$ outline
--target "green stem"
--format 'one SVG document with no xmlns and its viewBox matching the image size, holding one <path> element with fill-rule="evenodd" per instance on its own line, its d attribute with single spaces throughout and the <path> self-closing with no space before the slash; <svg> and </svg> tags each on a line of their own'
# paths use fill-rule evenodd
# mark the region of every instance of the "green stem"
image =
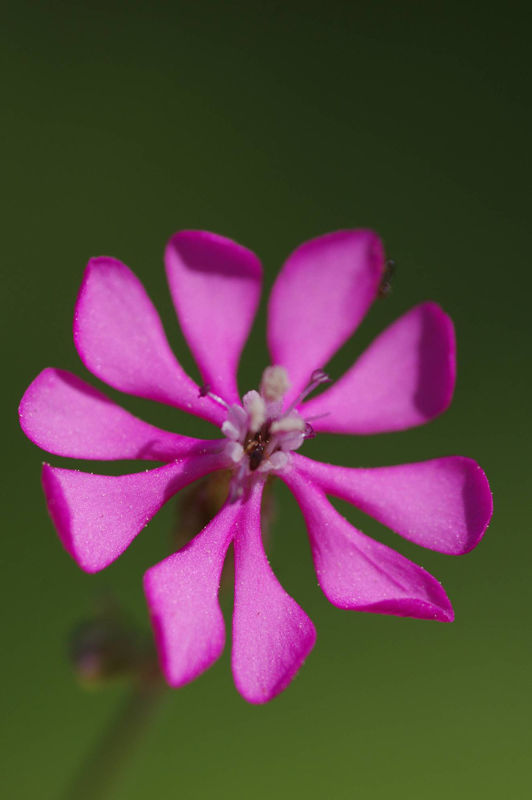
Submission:
<svg viewBox="0 0 532 800">
<path fill-rule="evenodd" d="M 164 683 L 151 681 L 140 681 L 133 689 L 113 719 L 108 729 L 84 762 L 64 795 L 64 800 L 101 800 L 108 797 L 120 772 L 122 765 L 131 755 L 153 715 L 165 691 Z"/>
</svg>

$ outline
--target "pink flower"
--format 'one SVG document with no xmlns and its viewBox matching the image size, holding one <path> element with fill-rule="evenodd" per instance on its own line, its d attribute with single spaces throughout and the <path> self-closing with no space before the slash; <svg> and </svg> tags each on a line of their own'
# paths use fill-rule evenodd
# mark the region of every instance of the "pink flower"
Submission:
<svg viewBox="0 0 532 800">
<path fill-rule="evenodd" d="M 223 435 L 215 440 L 198 440 L 161 430 L 131 415 L 74 375 L 49 367 L 29 387 L 20 405 L 21 428 L 32 441 L 55 455 L 86 459 L 141 459 L 161 461 L 166 465 L 118 478 L 43 465 L 43 483 L 49 510 L 65 549 L 89 573 L 104 569 L 121 554 L 162 505 L 179 490 L 216 469 L 233 469 L 229 500 L 213 520 L 187 546 L 147 571 L 144 582 L 163 670 L 169 684 L 177 688 L 194 679 L 220 656 L 226 636 L 217 596 L 224 557 L 232 541 L 235 549 L 235 592 L 232 665 L 237 690 L 251 703 L 267 702 L 286 687 L 315 643 L 315 629 L 309 617 L 279 584 L 264 553 L 260 528 L 261 495 L 267 474 L 276 473 L 293 492 L 306 520 L 319 584 L 330 601 L 341 608 L 444 621 L 453 620 L 452 607 L 440 583 L 420 567 L 354 528 L 328 503 L 327 494 L 347 500 L 412 542 L 444 553 L 463 554 L 477 545 L 493 512 L 491 495 L 484 473 L 473 460 L 456 456 L 399 466 L 355 470 L 316 462 L 297 453 L 308 436 L 325 432 L 362 435 L 401 430 L 429 421 L 449 406 L 455 379 L 455 346 L 452 322 L 439 306 L 429 302 L 418 305 L 387 328 L 341 378 L 312 399 L 307 395 L 328 377 L 320 369 L 355 330 L 378 293 L 385 267 L 383 248 L 377 236 L 362 229 L 329 234 L 303 244 L 287 260 L 273 287 L 268 309 L 268 344 L 273 366 L 265 369 L 259 389 L 240 396 L 236 380 L 237 364 L 257 308 L 261 284 L 261 265 L 253 253 L 232 241 L 207 232 L 185 231 L 172 237 L 165 254 L 167 276 L 179 321 L 206 384 L 202 390 L 186 375 L 172 353 L 155 308 L 135 275 L 121 262 L 105 257 L 89 261 L 75 309 L 74 341 L 83 363 L 92 373 L 115 389 L 181 408 L 216 425 Z"/>
</svg>

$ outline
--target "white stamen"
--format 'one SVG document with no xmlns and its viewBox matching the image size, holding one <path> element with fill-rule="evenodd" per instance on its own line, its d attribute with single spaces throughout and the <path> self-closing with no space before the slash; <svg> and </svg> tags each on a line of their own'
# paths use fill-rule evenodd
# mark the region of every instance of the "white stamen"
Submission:
<svg viewBox="0 0 532 800">
<path fill-rule="evenodd" d="M 280 451 L 276 451 L 267 459 L 262 462 L 257 471 L 262 473 L 284 469 L 288 463 L 289 459 L 289 455 L 287 453 Z"/>
<path fill-rule="evenodd" d="M 224 449 L 225 453 L 235 464 L 239 463 L 242 459 L 244 455 L 244 450 L 243 446 L 239 442 L 229 440 L 226 444 Z"/>
<path fill-rule="evenodd" d="M 229 407 L 227 418 L 222 425 L 221 430 L 229 439 L 236 441 L 243 441 L 247 432 L 248 416 L 245 410 L 240 405 L 234 404 Z"/>
<path fill-rule="evenodd" d="M 228 420 L 227 420 L 222 424 L 221 429 L 222 433 L 229 439 L 235 442 L 240 438 L 240 433 L 238 429 Z"/>
<path fill-rule="evenodd" d="M 200 390 L 200 397 L 209 397 L 215 402 L 223 407 L 223 408 L 228 409 L 229 407 L 228 403 L 222 398 L 209 390 L 205 388 Z"/>
<path fill-rule="evenodd" d="M 277 451 L 272 454 L 269 460 L 272 469 L 277 470 L 283 469 L 287 465 L 289 460 L 289 455 L 286 453 L 281 451 Z"/>
<path fill-rule="evenodd" d="M 264 400 L 256 390 L 250 390 L 243 398 L 243 404 L 248 416 L 249 422 L 249 431 L 252 433 L 257 433 L 260 429 L 266 420 L 266 406 Z"/>
<path fill-rule="evenodd" d="M 276 419 L 281 416 L 282 412 L 283 400 L 268 402 L 267 405 L 267 417 L 270 421 Z"/>
<path fill-rule="evenodd" d="M 312 392 L 321 384 L 331 382 L 330 377 L 322 369 L 316 369 L 311 375 L 309 383 L 296 399 L 291 404 L 285 413 L 289 413 L 307 397 Z"/>
<path fill-rule="evenodd" d="M 280 446 L 281 450 L 288 452 L 290 451 L 299 449 L 305 440 L 306 437 L 304 432 L 298 431 L 292 431 L 294 432 L 285 433 L 278 436 L 276 438 L 277 445 Z"/>
<path fill-rule="evenodd" d="M 305 421 L 296 413 L 289 416 L 282 417 L 281 419 L 272 422 L 270 430 L 271 430 L 272 434 L 283 433 L 289 433 L 297 431 L 302 433 L 305 429 Z"/>
<path fill-rule="evenodd" d="M 261 395 L 268 403 L 280 401 L 290 387 L 288 376 L 285 368 L 281 366 L 268 366 L 263 373 L 260 388 Z"/>
<path fill-rule="evenodd" d="M 243 395 L 242 404 L 229 405 L 209 392 L 207 386 L 202 392 L 202 396 L 208 395 L 227 407 L 227 417 L 220 429 L 226 438 L 223 452 L 233 473 L 229 491 L 229 502 L 233 503 L 241 498 L 256 472 L 264 477 L 270 472 L 284 471 L 291 463 L 291 453 L 299 448 L 307 438 L 311 438 L 315 435 L 311 425 L 296 409 L 297 405 L 319 385 L 330 380 L 322 370 L 314 370 L 308 384 L 298 398 L 283 411 L 284 397 L 290 385 L 285 367 L 271 366 L 265 369 L 261 381 L 260 393 L 254 390 Z"/>
</svg>

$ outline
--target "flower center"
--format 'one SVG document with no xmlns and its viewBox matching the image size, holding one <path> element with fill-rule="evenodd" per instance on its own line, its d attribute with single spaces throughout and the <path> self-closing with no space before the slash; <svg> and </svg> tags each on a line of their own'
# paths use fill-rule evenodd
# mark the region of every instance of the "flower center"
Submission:
<svg viewBox="0 0 532 800">
<path fill-rule="evenodd" d="M 283 471 L 290 464 L 291 452 L 298 449 L 306 439 L 315 436 L 312 427 L 295 408 L 308 394 L 321 384 L 330 380 L 322 370 L 316 370 L 312 375 L 308 385 L 295 401 L 284 409 L 284 397 L 290 386 L 286 369 L 280 366 L 268 366 L 261 377 L 260 391 L 251 390 L 242 398 L 242 405 L 233 404 L 227 408 L 227 417 L 221 428 L 226 438 L 225 452 L 234 471 L 229 498 L 233 501 L 242 495 L 246 483 L 255 474 Z"/>
</svg>

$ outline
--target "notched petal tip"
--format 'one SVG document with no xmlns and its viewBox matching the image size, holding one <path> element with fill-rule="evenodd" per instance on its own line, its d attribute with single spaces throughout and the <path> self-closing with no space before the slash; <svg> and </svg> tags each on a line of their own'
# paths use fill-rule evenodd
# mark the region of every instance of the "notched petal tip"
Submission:
<svg viewBox="0 0 532 800">
<path fill-rule="evenodd" d="M 219 608 L 213 609 L 212 623 L 215 628 L 209 631 L 208 640 L 204 641 L 196 626 L 187 639 L 183 636 L 177 638 L 172 630 L 172 621 L 167 609 L 161 608 L 160 593 L 158 589 L 158 575 L 149 570 L 144 575 L 143 584 L 161 670 L 167 684 L 174 689 L 181 688 L 197 678 L 213 664 L 222 654 L 225 644 L 225 626 L 223 616 Z M 175 587 L 174 596 L 179 597 L 180 587 Z M 156 565 L 153 570 L 160 565 Z M 199 637 L 202 641 L 198 642 Z"/>
<path fill-rule="evenodd" d="M 428 421 L 445 412 L 452 402 L 456 380 L 456 341 L 454 323 L 440 305 L 432 301 L 427 301 L 416 307 L 421 317 L 421 328 L 419 342 L 419 376 L 417 390 L 414 397 L 414 401 L 419 411 Z"/>
<path fill-rule="evenodd" d="M 89 259 L 83 272 L 81 283 L 74 306 L 73 323 L 73 338 L 77 350 L 78 348 L 77 342 L 80 337 L 79 322 L 82 311 L 82 307 L 90 282 L 94 279 L 105 278 L 107 274 L 114 270 L 119 273 L 124 272 L 133 274 L 129 267 L 119 260 L 113 257 L 105 256 L 96 256 Z M 83 356 L 78 349 L 78 354 L 83 362 Z"/>
<path fill-rule="evenodd" d="M 406 599 L 383 600 L 366 605 L 356 606 L 355 611 L 381 614 L 415 619 L 427 621 L 434 621 L 446 623 L 453 622 L 455 618 L 454 610 L 441 584 L 441 596 L 438 602 L 433 603 L 427 602 L 418 602 Z M 335 602 L 324 592 L 331 603 L 339 608 L 350 610 L 353 606 Z"/>
<path fill-rule="evenodd" d="M 462 497 L 465 520 L 469 534 L 468 538 L 463 541 L 462 546 L 452 554 L 461 555 L 471 552 L 481 541 L 491 521 L 493 513 L 493 496 L 487 476 L 478 463 L 472 459 L 461 457 L 464 467 L 464 479 L 462 491 Z"/>
<path fill-rule="evenodd" d="M 189 270 L 213 274 L 223 274 L 228 277 L 262 279 L 262 266 L 260 261 L 253 251 L 231 239 L 216 233 L 197 229 L 186 229 L 173 234 L 167 244 L 167 256 L 170 250 L 176 250 L 180 255 Z"/>
<path fill-rule="evenodd" d="M 99 571 L 102 567 L 86 558 L 84 554 L 77 551 L 72 533 L 71 522 L 71 515 L 68 502 L 61 483 L 59 470 L 44 462 L 42 468 L 41 479 L 48 511 L 63 547 L 81 569 L 87 573 L 92 574 Z"/>
<path fill-rule="evenodd" d="M 425 593 L 426 598 L 394 596 L 393 592 L 388 589 L 383 593 L 391 596 L 368 602 L 361 601 L 356 589 L 352 595 L 346 594 L 345 589 L 331 583 L 331 575 L 321 577 L 318 572 L 318 579 L 322 590 L 327 599 L 333 606 L 345 610 L 353 610 L 360 612 L 379 614 L 445 623 L 454 621 L 454 611 L 450 601 L 442 585 L 431 574 L 414 564 L 417 568 L 418 587 L 412 591 Z M 423 582 L 418 581 L 421 575 L 425 576 Z"/>
<path fill-rule="evenodd" d="M 291 653 L 292 662 L 274 683 L 265 683 L 261 686 L 253 685 L 237 676 L 233 668 L 235 687 L 244 700 L 253 705 L 264 705 L 273 700 L 286 690 L 299 673 L 315 644 L 317 636 L 315 626 L 308 616 L 303 624 L 298 624 L 299 634 L 301 638 L 299 651 Z"/>
<path fill-rule="evenodd" d="M 26 389 L 20 401 L 17 411 L 20 426 L 23 432 L 27 437 L 31 441 L 35 444 L 39 444 L 32 438 L 31 423 L 31 402 L 35 383 L 46 377 L 46 375 L 51 368 L 44 368 L 29 385 Z"/>
</svg>

